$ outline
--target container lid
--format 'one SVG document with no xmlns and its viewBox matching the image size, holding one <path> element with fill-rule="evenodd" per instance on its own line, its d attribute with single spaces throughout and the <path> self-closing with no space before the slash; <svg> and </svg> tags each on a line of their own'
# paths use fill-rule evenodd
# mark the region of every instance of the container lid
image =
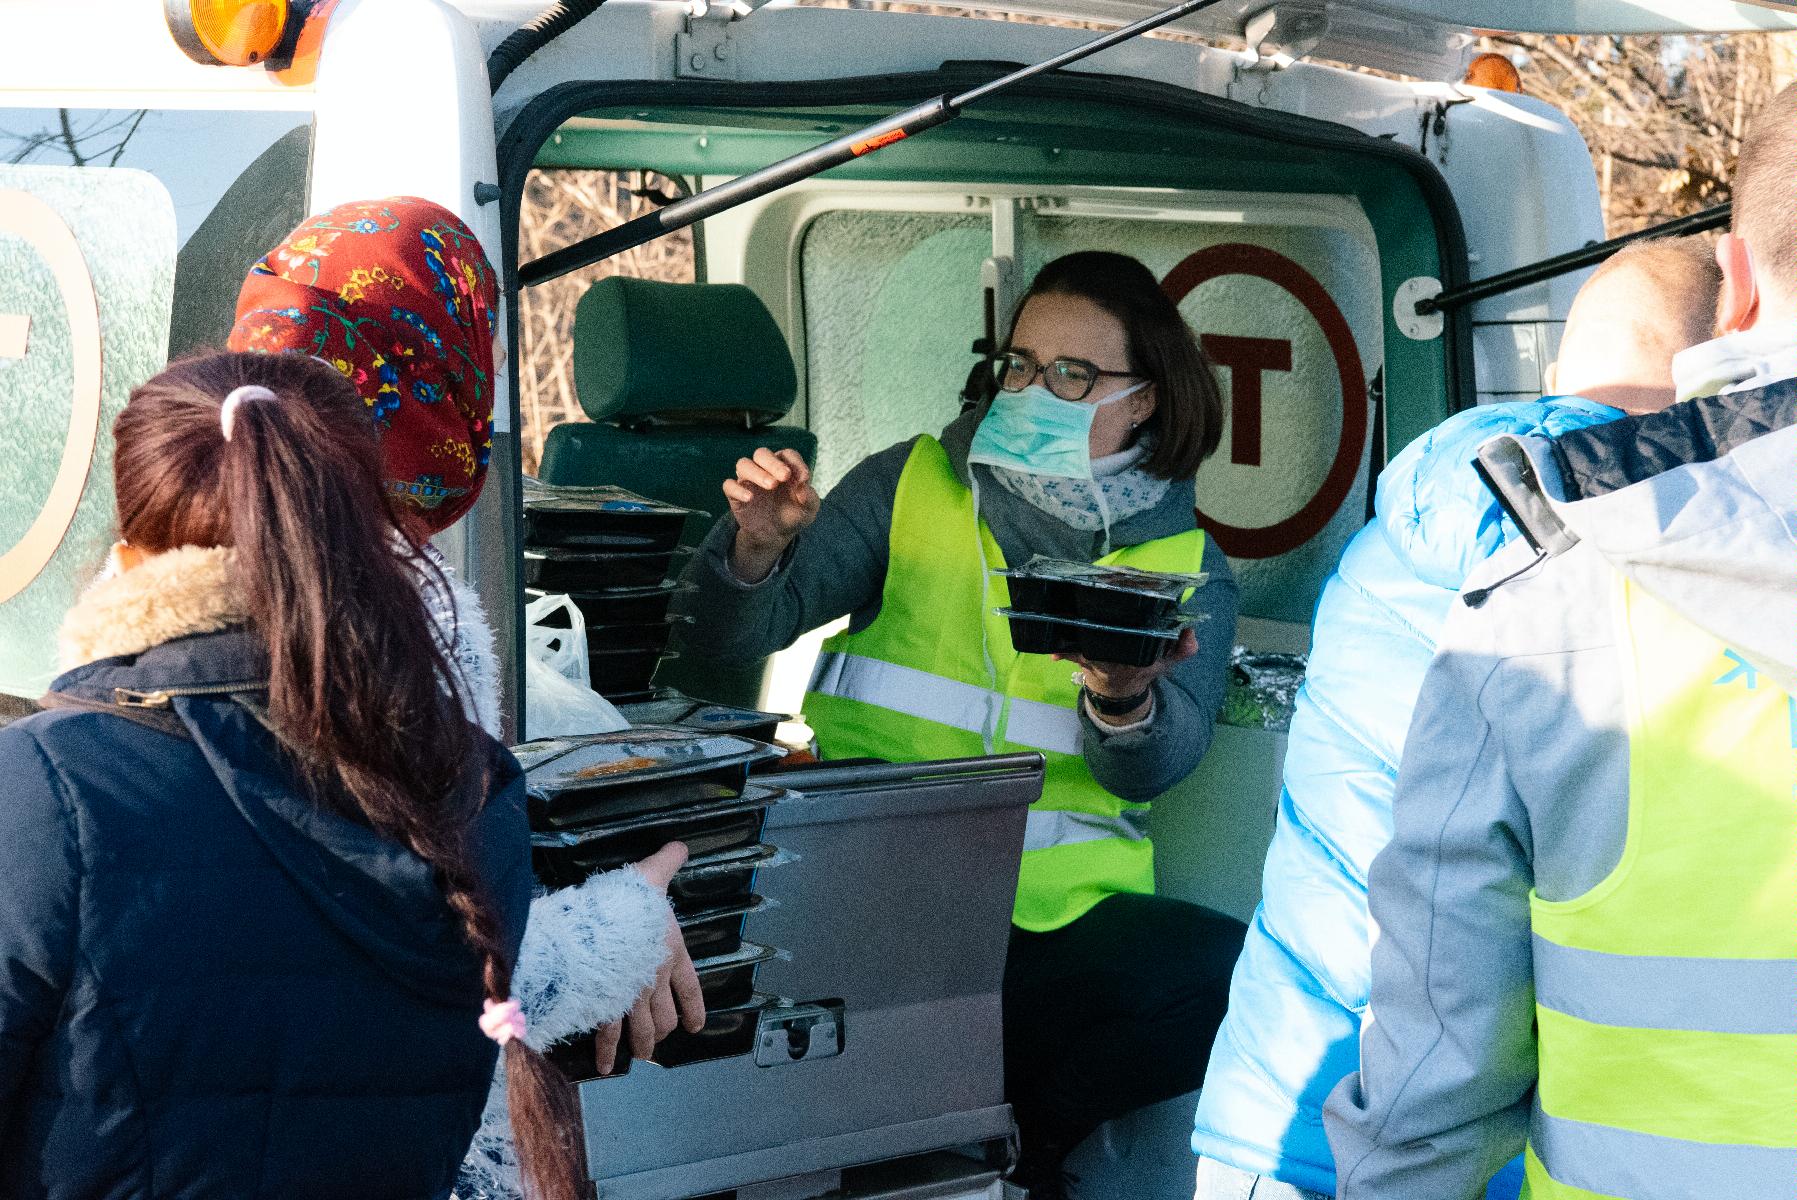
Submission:
<svg viewBox="0 0 1797 1200">
<path fill-rule="evenodd" d="M 640 599 L 653 599 L 698 590 L 696 585 L 675 580 L 666 580 L 658 584 L 609 588 L 591 591 L 571 591 L 563 589 L 546 589 L 527 587 L 524 592 L 528 598 L 537 599 L 550 595 L 567 595 L 578 603 L 582 599 L 610 602 L 617 602 Z"/>
<path fill-rule="evenodd" d="M 529 793 L 547 798 L 565 792 L 658 781 L 728 767 L 759 762 L 780 756 L 780 751 L 765 744 L 726 733 L 710 733 L 657 725 L 648 725 L 588 737 L 551 739 L 545 742 L 527 743 L 514 751 L 526 771 Z"/>
<path fill-rule="evenodd" d="M 783 789 L 751 784 L 738 797 L 597 823 L 566 831 L 532 831 L 531 845 L 544 848 L 576 847 L 622 834 L 665 826 L 690 824 L 694 820 L 733 816 L 765 809 L 795 795 Z"/>
<path fill-rule="evenodd" d="M 786 715 L 713 704 L 693 699 L 672 688 L 662 690 L 651 699 L 628 705 L 629 711 L 623 714 L 633 722 L 667 725 L 678 725 L 694 730 L 729 732 L 755 728 L 792 719 Z"/>
<path fill-rule="evenodd" d="M 701 512 L 649 498 L 620 487 L 610 485 L 588 486 L 553 485 L 525 476 L 523 488 L 524 504 L 529 511 L 564 513 L 638 513 L 662 516 L 708 515 Z"/>
<path fill-rule="evenodd" d="M 678 918 L 678 924 L 684 928 L 724 919 L 743 916 L 760 908 L 769 903 L 759 895 L 749 894 L 729 903 L 693 911 Z"/>
<path fill-rule="evenodd" d="M 693 961 L 694 969 L 701 977 L 739 969 L 745 966 L 758 965 L 778 957 L 780 952 L 773 948 L 745 941 L 737 951 Z"/>
<path fill-rule="evenodd" d="M 524 559 L 530 560 L 602 563 L 620 561 L 641 561 L 658 558 L 664 560 L 687 557 L 694 552 L 691 546 L 679 546 L 662 550 L 640 551 L 627 551 L 570 547 L 554 547 L 527 545 L 523 552 Z"/>
<path fill-rule="evenodd" d="M 736 849 L 690 859 L 676 874 L 674 878 L 684 880 L 737 872 L 746 867 L 761 867 L 773 865 L 782 852 L 776 847 L 764 843 Z"/>
<path fill-rule="evenodd" d="M 1146 628 L 1119 626 L 1078 618 L 1066 617 L 1007 608 L 993 609 L 996 614 L 1013 620 L 1032 621 L 1070 627 L 1090 629 L 1108 633 L 1151 637 L 1169 641 L 1176 640 L 1185 629 L 1208 619 L 1208 614 L 1183 614 L 1170 619 L 1166 624 Z"/>
<path fill-rule="evenodd" d="M 1073 560 L 1060 560 L 1037 555 L 1022 568 L 996 571 L 1002 577 L 1073 583 L 1083 586 L 1181 601 L 1194 589 L 1204 586 L 1209 574 L 1202 572 L 1186 574 L 1155 572 L 1114 565 L 1101 565 Z"/>
</svg>

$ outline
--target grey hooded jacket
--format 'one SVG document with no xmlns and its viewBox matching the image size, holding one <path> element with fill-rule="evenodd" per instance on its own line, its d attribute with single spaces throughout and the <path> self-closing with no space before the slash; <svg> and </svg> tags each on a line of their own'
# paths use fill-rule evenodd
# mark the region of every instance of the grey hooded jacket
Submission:
<svg viewBox="0 0 1797 1200">
<path fill-rule="evenodd" d="M 1617 571 L 1731 647 L 1788 691 L 1797 679 L 1797 383 L 1787 380 L 1593 428 L 1556 440 L 1501 438 L 1481 449 L 1480 459 L 1512 513 L 1550 558 L 1531 568 L 1531 548 L 1517 543 L 1468 582 L 1469 592 L 1490 588 L 1482 608 L 1456 605 L 1419 698 L 1397 782 L 1394 839 L 1370 869 L 1371 911 L 1376 924 L 1370 1014 L 1362 1029 L 1362 1071 L 1339 1084 L 1325 1110 L 1342 1200 L 1471 1200 L 1528 1138 L 1537 1067 L 1529 892 L 1560 902 L 1582 896 L 1612 871 L 1625 848 L 1629 788 L 1624 686 L 1609 600 Z M 1644 1196 L 1789 1197 L 1795 1174 L 1774 1193 L 1700 1177 L 1687 1166 L 1641 1163 Z"/>
<path fill-rule="evenodd" d="M 825 499 L 816 522 L 799 535 L 771 576 L 756 585 L 743 585 L 728 567 L 737 527 L 727 514 L 710 533 L 684 575 L 698 590 L 689 596 L 683 610 L 696 617 L 683 642 L 688 651 L 730 662 L 751 661 L 788 646 L 806 632 L 848 614 L 853 632 L 867 628 L 879 614 L 889 554 L 889 537 L 899 480 L 915 440 L 880 451 L 853 467 Z M 1198 765 L 1208 748 L 1225 692 L 1237 610 L 1237 589 L 1224 554 L 1207 538 L 1203 566 L 1210 581 L 1196 592 L 1187 610 L 1208 616 L 1197 628 L 1199 651 L 1155 683 L 1153 717 L 1146 725 L 1108 734 L 1081 709 L 1086 762 L 1100 785 L 1127 801 L 1148 801 L 1181 781 Z M 1101 533 L 1073 529 L 1002 488 L 984 466 L 975 465 L 981 510 L 1007 562 L 1021 564 L 1035 554 L 1091 561 L 1101 550 Z M 1159 504 L 1112 527 L 1112 543 L 1119 548 L 1191 531 L 1194 526 L 1194 485 L 1190 479 L 1174 481 Z M 960 416 L 944 430 L 940 438 L 961 481 L 972 486 L 968 450 L 983 409 Z M 944 537 L 975 535 L 969 530 L 944 530 Z"/>
</svg>

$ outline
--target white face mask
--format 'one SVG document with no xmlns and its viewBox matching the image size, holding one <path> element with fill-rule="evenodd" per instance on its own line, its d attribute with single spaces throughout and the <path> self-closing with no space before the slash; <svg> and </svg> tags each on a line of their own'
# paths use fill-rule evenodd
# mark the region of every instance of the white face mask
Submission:
<svg viewBox="0 0 1797 1200">
<path fill-rule="evenodd" d="M 973 436 L 967 461 L 1029 474 L 1088 480 L 1094 479 L 1090 447 L 1091 429 L 1099 409 L 1121 401 L 1148 385 L 1144 380 L 1096 402 L 1062 400 L 1038 383 L 1017 392 L 999 392 Z"/>
</svg>

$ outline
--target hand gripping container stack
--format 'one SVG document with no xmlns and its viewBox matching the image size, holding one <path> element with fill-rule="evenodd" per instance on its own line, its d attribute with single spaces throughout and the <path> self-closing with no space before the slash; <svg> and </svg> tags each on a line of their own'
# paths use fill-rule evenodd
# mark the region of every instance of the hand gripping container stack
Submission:
<svg viewBox="0 0 1797 1200">
<path fill-rule="evenodd" d="M 524 499 L 525 537 L 523 573 L 529 599 L 555 593 L 569 594 L 585 620 L 592 687 L 617 705 L 657 698 L 650 681 L 667 650 L 678 618 L 669 616 L 670 603 L 682 586 L 672 579 L 690 549 L 678 545 L 685 524 L 695 511 L 655 501 L 615 487 L 556 487 L 526 478 Z"/>
<path fill-rule="evenodd" d="M 1205 574 L 1171 574 L 1036 556 L 1024 567 L 993 572 L 1007 581 L 1011 605 L 995 611 L 1008 619 L 1014 648 L 1020 653 L 1077 655 L 1089 661 L 1147 667 L 1172 654 L 1184 630 L 1203 617 L 1181 613 L 1181 604 L 1208 579 Z"/>
<path fill-rule="evenodd" d="M 685 843 L 692 857 L 670 884 L 669 894 L 685 943 L 695 963 L 706 1003 L 707 1023 L 701 1032 L 675 1031 L 657 1050 L 655 1061 L 668 1068 L 750 1053 L 767 999 L 756 992 L 756 973 L 780 952 L 744 939 L 746 918 L 767 904 L 754 890 L 760 871 L 782 861 L 778 851 L 760 839 L 771 807 L 792 797 L 790 790 L 752 782 L 749 769 L 781 756 L 777 749 L 734 734 L 661 726 L 647 726 L 591 737 L 541 740 L 514 749 L 526 772 L 534 870 L 541 884 L 551 889 L 575 885 L 592 875 L 639 861 L 673 840 Z M 574 1082 L 601 1076 L 591 1034 L 581 1034 L 551 1048 L 549 1056 Z M 629 1071 L 628 1052 L 622 1052 L 612 1071 Z"/>
</svg>

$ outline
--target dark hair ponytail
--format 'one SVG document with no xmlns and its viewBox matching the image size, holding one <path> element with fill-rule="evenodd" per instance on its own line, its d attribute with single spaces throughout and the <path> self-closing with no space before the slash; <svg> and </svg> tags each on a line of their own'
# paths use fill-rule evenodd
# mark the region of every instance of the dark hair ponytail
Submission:
<svg viewBox="0 0 1797 1200">
<path fill-rule="evenodd" d="M 414 851 L 436 869 L 449 904 L 481 962 L 484 994 L 499 1002 L 511 996 L 513 969 L 500 927 L 464 844 L 467 827 L 486 800 L 489 757 L 465 715 L 463 697 L 419 588 L 434 569 L 402 529 L 384 491 L 378 445 L 357 391 L 334 368 L 303 355 L 215 354 L 177 363 L 137 389 L 116 423 L 115 479 L 120 528 L 125 541 L 150 554 L 188 545 L 232 547 L 251 623 L 269 654 L 269 721 L 322 802 L 336 805 Z M 520 1159 L 537 1200 L 576 1200 L 587 1191 L 573 1087 L 541 1056 L 515 1039 L 504 1048 L 509 1106 Z M 253 384 L 268 389 L 275 398 L 247 398 L 233 406 L 229 440 L 221 427 L 221 404 L 235 389 Z"/>
</svg>

